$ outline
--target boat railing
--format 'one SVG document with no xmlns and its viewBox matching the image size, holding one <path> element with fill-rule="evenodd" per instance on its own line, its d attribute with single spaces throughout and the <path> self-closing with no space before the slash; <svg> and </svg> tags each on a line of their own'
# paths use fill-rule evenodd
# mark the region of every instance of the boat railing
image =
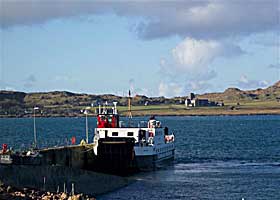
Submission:
<svg viewBox="0 0 280 200">
<path fill-rule="evenodd" d="M 140 121 L 138 124 L 138 128 L 145 127 L 149 126 L 148 125 L 148 122 L 146 121 Z"/>
</svg>

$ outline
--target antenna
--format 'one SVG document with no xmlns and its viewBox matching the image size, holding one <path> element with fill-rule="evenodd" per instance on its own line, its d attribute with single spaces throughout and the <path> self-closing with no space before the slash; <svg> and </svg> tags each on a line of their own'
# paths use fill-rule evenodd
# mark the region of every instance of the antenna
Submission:
<svg viewBox="0 0 280 200">
<path fill-rule="evenodd" d="M 119 102 L 113 102 L 114 108 L 114 114 L 117 114 L 117 103 Z"/>
<path fill-rule="evenodd" d="M 103 107 L 102 114 L 106 114 L 105 104 L 103 102 Z"/>
<path fill-rule="evenodd" d="M 108 103 L 106 100 L 105 105 L 106 110 L 105 114 L 108 114 L 107 111 L 108 113 L 107 109 Z"/>
</svg>

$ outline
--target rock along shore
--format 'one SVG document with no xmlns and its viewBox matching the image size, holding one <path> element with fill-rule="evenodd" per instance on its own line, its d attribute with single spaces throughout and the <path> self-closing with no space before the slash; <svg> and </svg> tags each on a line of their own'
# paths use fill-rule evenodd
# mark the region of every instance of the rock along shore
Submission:
<svg viewBox="0 0 280 200">
<path fill-rule="evenodd" d="M 65 192 L 61 192 L 53 193 L 45 191 L 42 191 L 30 188 L 23 188 L 21 189 L 6 185 L 0 181 L 0 199 L 3 200 L 29 200 L 34 199 L 39 200 L 37 199 L 46 200 L 97 200 L 93 197 L 91 197 L 87 195 L 81 194 L 74 194 L 72 195 Z"/>
<path fill-rule="evenodd" d="M 64 167 L 58 166 L 48 166 L 12 165 L 6 166 L 0 165 L 0 178 L 6 185 L 10 185 L 16 188 L 32 188 L 37 190 L 24 189 L 16 190 L 11 193 L 10 192 L 7 187 L 2 188 L 2 193 L 0 199 L 4 199 L 5 196 L 17 195 L 21 196 L 22 194 L 26 196 L 31 195 L 31 200 L 33 195 L 41 195 L 40 197 L 36 198 L 42 199 L 42 195 L 51 196 L 50 199 L 55 199 L 59 199 L 62 194 L 61 191 L 67 191 L 71 193 L 72 189 L 76 194 L 84 194 L 92 197 L 112 191 L 124 186 L 128 185 L 130 181 L 126 178 L 107 174 L 98 173 L 90 171 L 78 169 Z M 80 195 L 80 196 L 75 199 L 87 199 Z M 49 191 L 49 193 L 42 193 L 38 191 Z M 48 197 L 45 197 L 45 199 L 49 199 Z M 66 197 L 69 199 L 69 196 Z"/>
</svg>

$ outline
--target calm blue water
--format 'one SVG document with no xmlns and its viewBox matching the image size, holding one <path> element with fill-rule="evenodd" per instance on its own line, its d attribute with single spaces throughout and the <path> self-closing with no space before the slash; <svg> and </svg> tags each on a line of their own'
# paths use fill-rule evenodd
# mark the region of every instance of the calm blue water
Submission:
<svg viewBox="0 0 280 200">
<path fill-rule="evenodd" d="M 273 199 L 280 199 L 280 116 L 224 116 L 210 117 L 205 116 L 201 117 L 160 117 L 158 118 L 172 130 L 176 136 L 176 157 L 174 163 L 157 171 L 138 174 L 130 178 L 136 181 L 126 187 L 98 197 L 97 199 L 177 199 Z M 85 133 L 85 118 L 38 118 L 36 122 L 39 142 L 41 146 L 56 145 L 65 144 L 74 134 L 78 141 L 84 137 Z M 0 119 L 0 143 L 7 143 L 18 148 L 25 148 L 29 146 L 33 137 L 33 123 L 32 119 Z M 96 122 L 94 118 L 89 118 L 90 136 L 93 137 L 93 132 Z M 133 118 L 137 121 L 143 120 L 146 118 Z"/>
</svg>

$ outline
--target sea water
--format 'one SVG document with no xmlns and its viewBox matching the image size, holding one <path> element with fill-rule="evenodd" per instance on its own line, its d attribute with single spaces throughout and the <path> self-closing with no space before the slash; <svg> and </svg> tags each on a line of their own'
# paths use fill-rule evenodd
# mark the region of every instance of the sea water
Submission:
<svg viewBox="0 0 280 200">
<path fill-rule="evenodd" d="M 163 126 L 168 126 L 170 131 L 174 132 L 176 141 L 175 160 L 168 165 L 164 166 L 156 171 L 141 173 L 128 177 L 135 181 L 123 188 L 97 197 L 97 199 L 172 199 L 255 199 L 280 199 L 280 116 L 263 116 L 203 116 L 169 117 L 158 117 L 162 122 Z M 36 127 L 39 146 L 56 146 L 69 144 L 74 135 L 78 142 L 85 137 L 85 118 L 36 118 Z M 33 141 L 33 118 L 12 119 L 4 118 L 0 120 L 0 143 L 6 143 L 16 149 L 22 149 L 29 148 Z M 89 127 L 90 139 L 92 139 L 96 122 L 95 118 L 89 118 Z M 137 117 L 133 118 L 134 123 L 149 119 L 144 117 Z"/>
</svg>

